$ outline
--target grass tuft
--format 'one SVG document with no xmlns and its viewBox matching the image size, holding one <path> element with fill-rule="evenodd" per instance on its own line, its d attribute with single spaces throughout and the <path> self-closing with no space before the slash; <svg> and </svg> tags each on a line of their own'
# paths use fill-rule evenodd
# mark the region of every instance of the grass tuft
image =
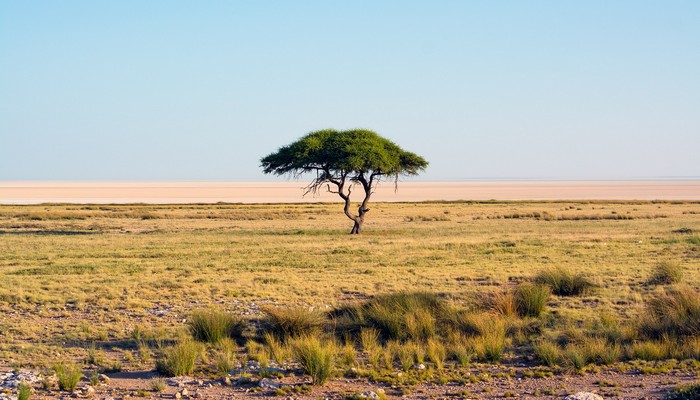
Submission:
<svg viewBox="0 0 700 400">
<path fill-rule="evenodd" d="M 673 262 L 662 262 L 654 266 L 652 273 L 648 281 L 649 284 L 659 285 L 680 283 L 683 278 L 683 269 L 679 263 Z"/>
<path fill-rule="evenodd" d="M 292 347 L 294 356 L 301 365 L 305 373 L 311 377 L 313 385 L 322 385 L 328 380 L 332 373 L 333 362 L 333 358 L 335 351 L 335 346 L 330 342 L 322 342 L 318 337 L 312 336 L 302 336 L 293 340 Z"/>
<path fill-rule="evenodd" d="M 678 386 L 670 393 L 664 397 L 664 400 L 700 400 L 700 383 L 695 383 L 691 384 L 683 385 Z"/>
<path fill-rule="evenodd" d="M 58 385 L 60 390 L 73 392 L 76 388 L 78 383 L 83 376 L 81 366 L 73 363 L 59 363 L 53 367 L 56 374 Z"/>
<path fill-rule="evenodd" d="M 263 335 L 269 333 L 275 336 L 284 342 L 290 339 L 319 333 L 324 321 L 322 314 L 302 308 L 291 308 L 287 309 L 270 307 L 262 310 L 265 314 L 261 326 Z"/>
<path fill-rule="evenodd" d="M 517 313 L 521 316 L 534 317 L 540 316 L 547 304 L 551 291 L 549 287 L 545 285 L 532 284 L 528 283 L 522 283 L 515 290 L 514 295 Z"/>
<path fill-rule="evenodd" d="M 214 309 L 202 310 L 193 312 L 188 322 L 190 332 L 196 340 L 207 343 L 217 343 L 225 338 L 231 338 L 240 341 L 245 327 L 245 322 L 222 310 Z"/>
<path fill-rule="evenodd" d="M 588 293 L 595 285 L 586 277 L 579 273 L 574 273 L 564 268 L 561 267 L 557 268 L 552 268 L 543 270 L 538 273 L 535 278 L 536 283 L 549 286 L 554 294 L 560 296 L 576 296 Z"/>
<path fill-rule="evenodd" d="M 201 351 L 200 344 L 190 340 L 186 340 L 169 347 L 163 349 L 156 363 L 156 369 L 162 374 L 168 376 L 181 376 L 191 374 L 194 370 L 196 360 Z"/>
<path fill-rule="evenodd" d="M 666 337 L 677 337 L 684 336 L 691 337 L 700 335 L 700 294 L 692 288 L 683 286 L 668 290 L 664 293 L 658 295 L 647 303 L 647 311 L 640 324 L 640 333 L 648 338 L 659 339 Z"/>
</svg>

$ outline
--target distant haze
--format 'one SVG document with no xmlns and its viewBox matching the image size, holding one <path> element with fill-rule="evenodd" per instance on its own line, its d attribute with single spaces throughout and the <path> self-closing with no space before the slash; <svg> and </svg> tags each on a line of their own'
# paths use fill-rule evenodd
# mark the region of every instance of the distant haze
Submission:
<svg viewBox="0 0 700 400">
<path fill-rule="evenodd" d="M 459 180 L 477 178 L 626 179 L 700 176 L 700 1 L 238 1 L 0 1 L 0 180 L 168 180 L 265 181 L 258 159 L 310 131 L 325 128 L 347 129 L 356 127 L 372 129 L 431 161 L 423 180 Z"/>
</svg>

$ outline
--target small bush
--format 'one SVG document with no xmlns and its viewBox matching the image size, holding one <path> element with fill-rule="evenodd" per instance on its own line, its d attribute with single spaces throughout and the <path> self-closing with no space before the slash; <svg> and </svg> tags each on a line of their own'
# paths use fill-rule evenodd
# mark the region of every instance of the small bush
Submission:
<svg viewBox="0 0 700 400">
<path fill-rule="evenodd" d="M 273 360 L 280 364 L 286 362 L 289 356 L 289 350 L 287 346 L 278 339 L 272 333 L 266 332 L 263 336 L 264 340 L 268 347 L 271 356 Z"/>
<path fill-rule="evenodd" d="M 235 353 L 236 346 L 234 341 L 231 339 L 224 339 L 217 343 L 214 354 L 213 365 L 216 372 L 223 377 L 227 376 L 230 371 L 235 368 L 237 361 Z"/>
<path fill-rule="evenodd" d="M 313 385 L 321 385 L 325 383 L 331 375 L 333 363 L 333 357 L 335 349 L 331 342 L 322 343 L 319 337 L 305 336 L 297 338 L 293 341 L 292 346 L 294 356 L 301 365 L 305 372 L 311 377 Z"/>
<path fill-rule="evenodd" d="M 453 333 L 448 336 L 449 338 L 447 345 L 447 357 L 456 361 L 459 365 L 466 366 L 471 362 L 473 351 L 469 346 L 467 337 L 459 333 Z"/>
<path fill-rule="evenodd" d="M 664 400 L 700 400 L 700 383 L 695 383 L 693 384 L 681 385 L 676 387 L 673 391 L 664 397 Z"/>
<path fill-rule="evenodd" d="M 54 370 L 56 374 L 58 385 L 60 390 L 73 392 L 76 388 L 78 383 L 83 376 L 81 367 L 76 364 L 71 364 L 61 363 L 54 366 Z"/>
<path fill-rule="evenodd" d="M 553 294 L 561 296 L 575 296 L 584 294 L 590 291 L 595 286 L 592 282 L 582 274 L 575 274 L 564 268 L 551 268 L 539 272 L 534 279 L 536 283 L 549 286 Z"/>
<path fill-rule="evenodd" d="M 634 359 L 638 359 L 650 361 L 661 360 L 667 358 L 667 348 L 662 342 L 654 341 L 645 341 L 641 342 L 634 342 L 629 348 L 629 358 Z"/>
<path fill-rule="evenodd" d="M 321 314 L 301 308 L 281 309 L 283 308 L 267 308 L 262 311 L 266 314 L 262 321 L 262 332 L 272 334 L 284 342 L 293 338 L 309 335 L 313 335 L 319 332 L 324 320 Z"/>
<path fill-rule="evenodd" d="M 580 350 L 587 363 L 591 363 L 607 365 L 611 364 L 619 360 L 622 356 L 622 349 L 620 345 L 615 343 L 611 344 L 606 339 L 602 338 L 590 337 L 591 338 L 586 338 L 580 346 Z"/>
<path fill-rule="evenodd" d="M 25 382 L 22 382 L 18 385 L 17 390 L 17 400 L 28 400 L 30 399 L 32 390 L 30 385 Z"/>
<path fill-rule="evenodd" d="M 534 346 L 534 351 L 536 356 L 539 361 L 545 365 L 549 366 L 553 366 L 560 362 L 561 354 L 561 349 L 554 343 L 544 341 L 539 343 Z"/>
<path fill-rule="evenodd" d="M 196 340 L 207 343 L 216 343 L 225 338 L 231 338 L 240 341 L 246 324 L 241 320 L 222 310 L 213 309 L 201 310 L 193 312 L 188 322 L 190 332 Z"/>
<path fill-rule="evenodd" d="M 445 315 L 446 306 L 444 301 L 435 294 L 426 292 L 400 292 L 375 297 L 360 305 L 348 306 L 333 311 L 332 316 L 342 328 L 342 332 L 351 332 L 355 334 L 364 328 L 375 328 L 384 340 L 416 340 L 425 341 L 435 336 L 440 323 L 439 318 Z"/>
<path fill-rule="evenodd" d="M 162 374 L 168 376 L 179 376 L 191 374 L 194 370 L 195 363 L 201 350 L 200 345 L 190 340 L 186 340 L 175 345 L 164 349 L 157 360 L 156 365 L 157 370 Z"/>
<path fill-rule="evenodd" d="M 681 283 L 683 276 L 683 270 L 680 264 L 672 262 L 663 262 L 654 266 L 651 277 L 649 279 L 648 284 L 670 284 Z"/>
<path fill-rule="evenodd" d="M 676 337 L 685 336 L 692 337 L 700 335 L 700 294 L 691 288 L 687 287 L 680 287 L 669 290 L 665 293 L 658 295 L 647 303 L 647 310 L 640 324 L 640 333 L 647 337 L 655 339 L 660 339 L 664 337 Z"/>
<path fill-rule="evenodd" d="M 503 293 L 497 293 L 493 295 L 491 308 L 496 312 L 504 316 L 508 317 L 516 315 L 518 312 L 518 307 L 515 295 L 513 291 L 507 291 Z"/>
<path fill-rule="evenodd" d="M 472 346 L 478 358 L 487 361 L 494 362 L 499 361 L 506 347 L 506 330 L 505 321 L 497 318 L 491 318 L 486 320 L 482 320 L 480 328 L 481 335 L 471 339 Z"/>
<path fill-rule="evenodd" d="M 166 383 L 164 379 L 162 378 L 154 378 L 150 381 L 151 389 L 156 392 L 160 392 L 164 391 L 166 387 Z"/>
<path fill-rule="evenodd" d="M 436 369 L 442 369 L 447 355 L 445 347 L 441 342 L 435 339 L 432 339 L 427 342 L 426 347 L 426 356 L 430 362 L 432 362 Z"/>
<path fill-rule="evenodd" d="M 549 286 L 524 283 L 518 286 L 515 290 L 514 295 L 517 311 L 520 316 L 537 317 L 542 313 L 546 305 L 551 292 Z"/>
<path fill-rule="evenodd" d="M 560 360 L 560 364 L 565 368 L 569 370 L 575 371 L 579 371 L 583 369 L 587 364 L 587 360 L 585 355 L 577 345 L 569 344 L 565 349 Z"/>
</svg>

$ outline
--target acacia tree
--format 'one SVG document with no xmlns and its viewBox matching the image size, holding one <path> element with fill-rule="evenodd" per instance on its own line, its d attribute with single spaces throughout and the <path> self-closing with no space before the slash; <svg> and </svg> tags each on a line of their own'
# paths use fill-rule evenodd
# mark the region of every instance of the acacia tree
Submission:
<svg viewBox="0 0 700 400">
<path fill-rule="evenodd" d="M 427 167 L 428 163 L 425 159 L 413 153 L 405 151 L 391 141 L 370 130 L 350 130 L 344 131 L 322 130 L 310 133 L 296 141 L 261 159 L 261 165 L 266 174 L 287 175 L 297 178 L 306 173 L 314 173 L 315 177 L 307 187 L 304 195 L 325 189 L 329 192 L 338 194 L 344 202 L 344 214 L 355 223 L 350 234 L 360 234 L 370 197 L 381 179 L 393 179 L 396 184 L 401 175 L 416 175 Z M 364 197 L 355 215 L 351 211 L 351 193 L 357 185 L 364 191 Z"/>
</svg>

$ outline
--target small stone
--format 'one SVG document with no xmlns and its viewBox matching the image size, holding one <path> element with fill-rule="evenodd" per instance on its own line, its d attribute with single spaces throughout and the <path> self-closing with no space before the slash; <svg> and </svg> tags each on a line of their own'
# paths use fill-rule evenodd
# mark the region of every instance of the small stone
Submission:
<svg viewBox="0 0 700 400">
<path fill-rule="evenodd" d="M 182 398 L 182 396 L 180 392 L 176 392 L 175 394 L 175 398 L 178 399 Z"/>
<path fill-rule="evenodd" d="M 604 400 L 604 398 L 594 393 L 588 392 L 579 392 L 568 396 L 563 400 Z"/>
<path fill-rule="evenodd" d="M 264 378 L 259 381 L 259 386 L 264 389 L 268 389 L 273 390 L 280 388 L 281 384 L 277 382 L 271 381 L 273 380 L 266 378 Z"/>
<path fill-rule="evenodd" d="M 179 393 L 183 396 L 188 396 L 189 393 L 187 389 L 184 389 Z"/>
<path fill-rule="evenodd" d="M 104 374 L 100 374 L 98 377 L 100 381 L 106 384 L 108 384 L 110 382 L 110 378 L 106 375 Z"/>
<path fill-rule="evenodd" d="M 416 369 L 421 370 L 425 370 L 426 368 L 426 366 L 425 365 L 421 363 L 421 364 L 414 365 L 413 368 Z"/>
<path fill-rule="evenodd" d="M 197 380 L 197 385 L 202 386 L 204 385 L 204 381 L 200 379 L 201 380 Z"/>
<path fill-rule="evenodd" d="M 372 400 L 379 400 L 380 396 L 376 393 L 372 391 L 366 391 L 356 395 L 356 398 Z"/>
</svg>

